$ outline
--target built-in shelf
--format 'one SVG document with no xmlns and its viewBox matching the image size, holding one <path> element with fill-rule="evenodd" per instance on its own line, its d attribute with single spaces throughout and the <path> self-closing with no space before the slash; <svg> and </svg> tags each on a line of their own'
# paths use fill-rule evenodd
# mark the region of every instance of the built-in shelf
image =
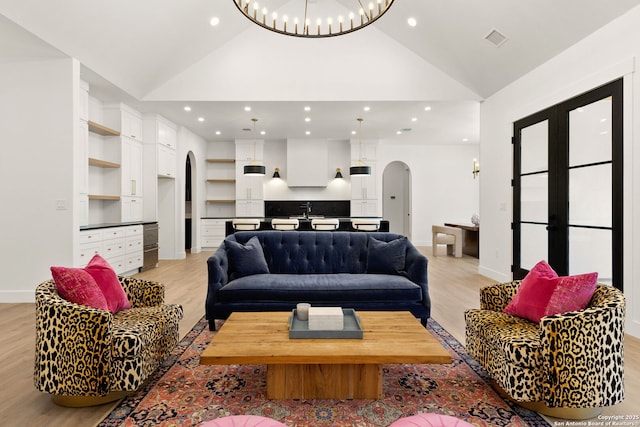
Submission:
<svg viewBox="0 0 640 427">
<path fill-rule="evenodd" d="M 97 122 L 88 121 L 88 130 L 91 132 L 104 136 L 120 136 L 120 132 L 116 130 L 112 129 L 100 124 L 96 123 Z"/>
<path fill-rule="evenodd" d="M 88 197 L 89 200 L 99 200 L 114 201 L 118 201 L 120 200 L 120 196 L 106 195 L 99 195 L 89 194 Z"/>
<path fill-rule="evenodd" d="M 234 179 L 207 179 L 207 182 L 216 183 L 234 183 L 237 181 Z"/>
<path fill-rule="evenodd" d="M 89 165 L 94 166 L 105 168 L 120 168 L 120 164 L 115 163 L 103 160 L 92 158 L 88 158 L 88 161 Z"/>
<path fill-rule="evenodd" d="M 236 200 L 230 199 L 210 199 L 205 202 L 209 203 L 235 203 Z"/>
<path fill-rule="evenodd" d="M 234 159 L 227 159 L 218 158 L 214 159 L 207 159 L 206 161 L 209 163 L 234 163 L 237 161 Z"/>
</svg>

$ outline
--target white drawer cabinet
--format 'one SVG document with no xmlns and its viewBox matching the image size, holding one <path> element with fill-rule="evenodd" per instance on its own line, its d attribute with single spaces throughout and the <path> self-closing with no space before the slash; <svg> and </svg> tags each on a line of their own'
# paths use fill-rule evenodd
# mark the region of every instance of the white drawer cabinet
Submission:
<svg viewBox="0 0 640 427">
<path fill-rule="evenodd" d="M 142 266 L 143 256 L 143 234 L 141 225 L 133 225 L 129 226 L 111 227 L 106 228 L 86 230 L 80 232 L 79 239 L 79 248 L 76 263 L 78 267 L 85 267 L 95 254 L 99 254 L 109 263 L 116 273 L 120 275 L 128 272 L 137 273 L 138 268 Z"/>
<path fill-rule="evenodd" d="M 201 232 L 202 242 L 201 246 L 204 248 L 213 248 L 218 247 L 225 237 L 225 226 L 227 219 L 201 219 Z"/>
</svg>

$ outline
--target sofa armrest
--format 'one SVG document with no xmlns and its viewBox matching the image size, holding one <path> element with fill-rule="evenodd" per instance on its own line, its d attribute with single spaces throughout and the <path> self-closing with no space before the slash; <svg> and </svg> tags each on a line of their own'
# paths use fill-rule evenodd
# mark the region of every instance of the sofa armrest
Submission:
<svg viewBox="0 0 640 427">
<path fill-rule="evenodd" d="M 598 407 L 614 405 L 624 400 L 623 376 L 624 372 L 624 338 L 625 308 L 624 299 L 621 292 L 616 290 L 620 297 L 616 297 L 596 306 L 590 306 L 583 310 L 565 313 L 541 318 L 540 326 L 540 354 L 546 355 L 542 362 L 545 381 L 543 395 L 548 406 L 553 407 Z M 608 285 L 597 285 L 601 287 Z"/>
<path fill-rule="evenodd" d="M 425 307 L 430 308 L 430 298 L 428 290 L 428 279 L 427 272 L 428 260 L 414 245 L 408 245 L 406 254 L 405 267 L 408 279 L 422 287 L 422 302 Z"/>
<path fill-rule="evenodd" d="M 504 309 L 513 298 L 517 291 L 520 285 L 520 281 L 500 283 L 488 286 L 480 289 L 480 309 L 502 312 Z"/>
<path fill-rule="evenodd" d="M 165 288 L 164 284 L 158 282 L 145 280 L 132 277 L 119 276 L 119 279 L 127 295 L 132 307 L 147 307 L 158 306 L 164 303 L 165 292 Z"/>
<path fill-rule="evenodd" d="M 74 396 L 78 395 L 91 396 L 105 396 L 110 390 L 110 372 L 113 316 L 111 312 L 68 302 L 58 295 L 54 282 L 50 280 L 39 285 L 36 289 L 36 335 L 34 385 L 39 390 L 52 394 Z M 83 351 L 77 351 L 80 345 Z"/>
<path fill-rule="evenodd" d="M 226 250 L 226 247 L 224 241 L 207 261 L 208 271 L 208 287 L 205 307 L 207 320 L 213 320 L 212 314 L 210 310 L 216 302 L 217 298 L 217 291 L 222 287 L 228 283 L 229 273 L 229 261 Z"/>
</svg>

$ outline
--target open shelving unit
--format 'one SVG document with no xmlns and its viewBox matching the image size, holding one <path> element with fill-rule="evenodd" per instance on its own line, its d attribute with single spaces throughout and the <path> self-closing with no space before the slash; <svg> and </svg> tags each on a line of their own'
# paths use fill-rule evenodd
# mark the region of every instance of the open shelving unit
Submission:
<svg viewBox="0 0 640 427">
<path fill-rule="evenodd" d="M 213 209 L 217 212 L 221 212 L 233 216 L 235 209 L 235 186 L 236 182 L 235 175 L 236 160 L 233 158 L 210 158 L 205 161 L 208 163 L 207 173 L 208 179 L 206 179 L 207 187 L 207 197 L 206 202 L 213 206 L 220 206 Z"/>
<path fill-rule="evenodd" d="M 102 136 L 120 136 L 120 132 L 95 122 L 88 120 L 88 127 L 89 131 L 98 134 Z"/>
</svg>

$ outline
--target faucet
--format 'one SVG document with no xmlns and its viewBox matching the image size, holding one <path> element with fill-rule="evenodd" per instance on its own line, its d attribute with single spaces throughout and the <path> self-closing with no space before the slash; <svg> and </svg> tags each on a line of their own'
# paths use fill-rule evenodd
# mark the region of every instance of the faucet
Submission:
<svg viewBox="0 0 640 427">
<path fill-rule="evenodd" d="M 306 210 L 303 212 L 304 219 L 308 219 L 311 213 L 312 207 L 312 206 L 311 202 L 307 201 L 307 202 L 299 206 L 301 208 Z"/>
</svg>

